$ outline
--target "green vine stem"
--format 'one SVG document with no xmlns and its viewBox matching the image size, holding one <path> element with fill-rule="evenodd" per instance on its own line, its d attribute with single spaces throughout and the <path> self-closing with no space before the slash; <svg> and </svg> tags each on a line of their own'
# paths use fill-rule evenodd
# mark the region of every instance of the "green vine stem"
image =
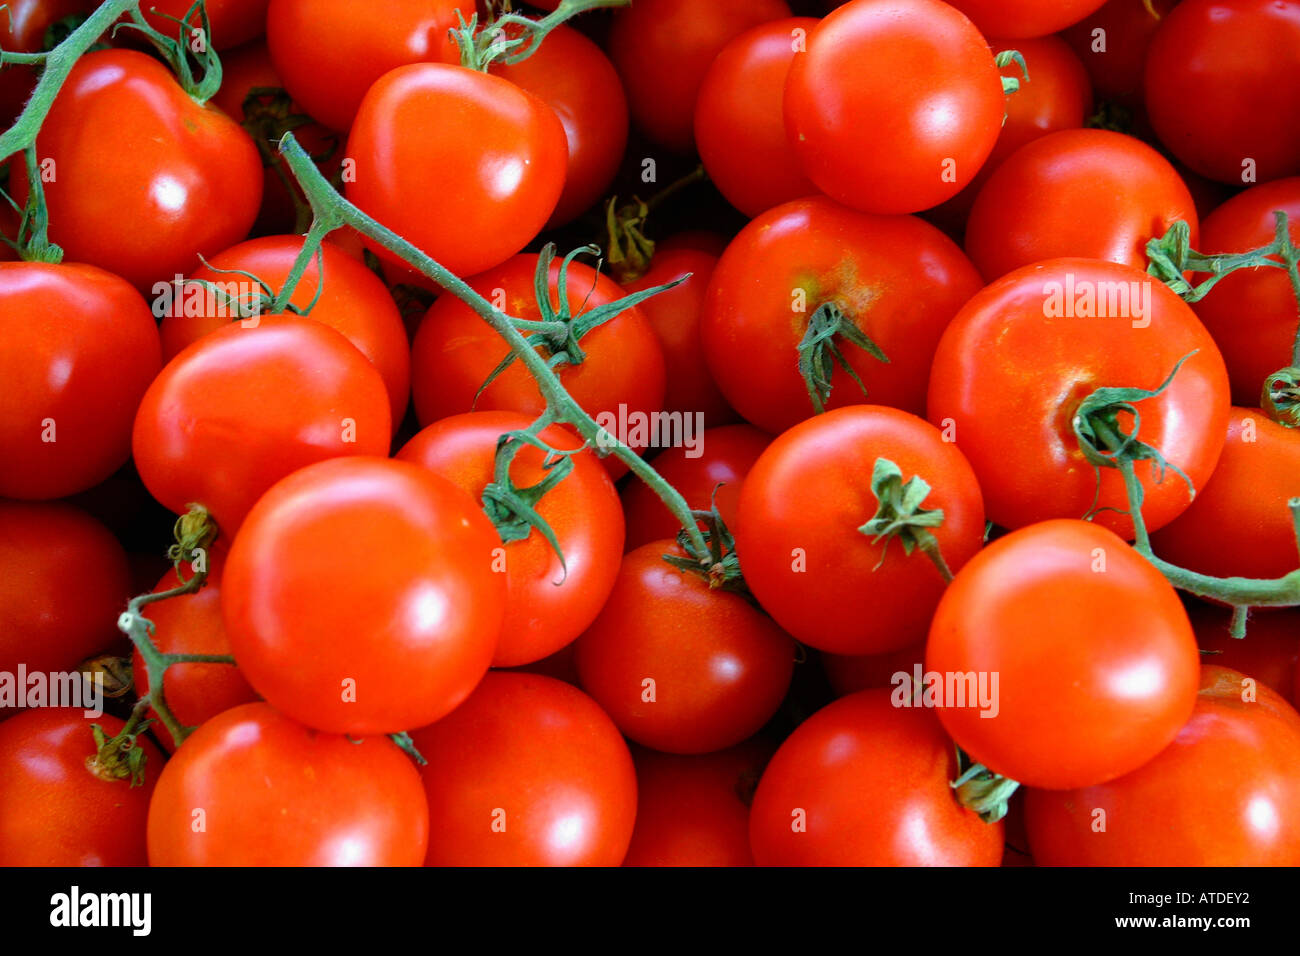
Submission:
<svg viewBox="0 0 1300 956">
<path fill-rule="evenodd" d="M 485 73 L 493 63 L 516 64 L 531 56 L 551 31 L 576 15 L 599 8 L 628 6 L 631 0 L 562 0 L 553 11 L 538 19 L 507 11 L 491 14 L 481 25 L 475 12 L 467 23 L 458 11 L 459 27 L 450 31 L 460 50 L 462 66 Z"/>
</svg>

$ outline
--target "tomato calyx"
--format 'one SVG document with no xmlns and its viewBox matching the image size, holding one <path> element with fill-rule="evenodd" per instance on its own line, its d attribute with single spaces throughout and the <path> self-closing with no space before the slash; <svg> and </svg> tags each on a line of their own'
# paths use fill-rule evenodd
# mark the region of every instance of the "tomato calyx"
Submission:
<svg viewBox="0 0 1300 956">
<path fill-rule="evenodd" d="M 419 751 L 409 733 L 404 731 L 399 733 L 391 733 L 387 735 L 391 740 L 419 766 L 427 766 L 428 762 Z M 360 744 L 360 741 L 353 741 Z"/>
<path fill-rule="evenodd" d="M 115 699 L 122 698 L 133 689 L 133 677 L 130 657 L 105 654 L 84 661 L 78 669 L 86 681 L 100 683 L 102 693 L 106 698 Z"/>
<path fill-rule="evenodd" d="M 995 64 L 999 70 L 1013 63 L 1018 66 L 1024 82 L 1029 82 L 1030 78 L 1028 72 L 1026 63 L 1022 54 L 1016 50 L 1004 50 L 995 55 Z M 1019 91 L 1023 80 L 1014 76 L 1001 76 L 1003 95 L 1009 95 Z"/>
<path fill-rule="evenodd" d="M 182 19 L 163 13 L 157 14 L 178 25 L 177 37 L 170 37 L 151 26 L 136 5 L 129 10 L 131 19 L 114 25 L 111 32 L 114 36 L 119 29 L 131 29 L 143 34 L 175 74 L 178 82 L 188 95 L 200 105 L 206 104 L 220 88 L 222 77 L 221 62 L 216 50 L 211 44 L 211 27 L 204 0 L 196 0 Z M 198 10 L 201 25 L 195 29 L 187 20 Z"/>
<path fill-rule="evenodd" d="M 889 364 L 890 360 L 885 354 L 835 302 L 825 302 L 818 306 L 810 318 L 804 335 L 798 346 L 798 367 L 816 414 L 824 412 L 832 390 L 832 378 L 836 362 L 848 373 L 865 397 L 868 392 L 860 377 L 844 356 L 837 340 L 837 336 L 862 349 L 881 362 Z"/>
<path fill-rule="evenodd" d="M 87 770 L 96 777 L 106 781 L 129 780 L 129 786 L 133 788 L 143 784 L 147 756 L 143 748 L 137 745 L 137 737 L 153 723 L 150 719 L 139 720 L 135 712 L 120 733 L 109 739 L 99 724 L 91 724 L 91 730 L 95 744 L 95 753 L 85 759 Z"/>
<path fill-rule="evenodd" d="M 612 276 L 621 284 L 636 280 L 649 271 L 656 245 L 645 233 L 644 225 L 650 213 L 663 202 L 683 189 L 708 179 L 703 164 L 698 164 L 693 170 L 664 187 L 646 201 L 634 196 L 630 202 L 619 205 L 617 196 L 611 196 L 605 203 L 605 231 L 604 240 Z"/>
<path fill-rule="evenodd" d="M 983 822 L 993 824 L 1004 818 L 1007 812 L 1009 801 L 1020 784 L 1016 781 L 996 773 L 979 763 L 975 762 L 958 747 L 956 749 L 959 776 L 950 783 L 960 804 L 978 815 Z"/>
<path fill-rule="evenodd" d="M 932 561 L 946 582 L 951 582 L 953 575 L 942 555 L 939 543 L 930 529 L 941 526 L 945 517 L 943 509 L 927 509 L 922 506 L 932 489 L 928 482 L 916 475 L 904 482 L 901 469 L 891 460 L 881 457 L 874 462 L 870 489 L 878 501 L 878 510 L 872 518 L 858 528 L 859 532 L 870 537 L 872 545 L 884 543 L 876 569 L 883 565 L 890 540 L 897 538 L 908 558 L 918 549 Z"/>
<path fill-rule="evenodd" d="M 1300 368 L 1290 367 L 1274 373 L 1265 379 L 1261 399 L 1261 409 L 1275 422 L 1289 428 L 1300 427 Z"/>
<path fill-rule="evenodd" d="M 692 514 L 704 527 L 703 538 L 707 547 L 702 549 L 695 545 L 685 529 L 678 533 L 677 542 L 687 557 L 671 554 L 662 555 L 663 560 L 677 569 L 694 574 L 705 580 L 711 590 L 722 590 L 743 595 L 753 603 L 753 598 L 745 581 L 735 549 L 735 540 L 716 507 L 716 493 L 722 482 L 713 489 L 710 509 L 693 510 Z"/>
</svg>

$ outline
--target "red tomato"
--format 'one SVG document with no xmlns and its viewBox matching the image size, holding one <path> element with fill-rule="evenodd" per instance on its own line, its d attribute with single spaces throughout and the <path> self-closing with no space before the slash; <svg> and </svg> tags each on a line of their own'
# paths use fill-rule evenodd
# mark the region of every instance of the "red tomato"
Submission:
<svg viewBox="0 0 1300 956">
<path fill-rule="evenodd" d="M 786 136 L 783 107 L 784 84 L 793 58 L 805 49 L 806 36 L 819 22 L 816 18 L 800 17 L 772 21 L 753 27 L 730 41 L 717 56 L 702 80 L 694 113 L 694 135 L 698 151 L 711 180 L 733 205 L 751 218 L 776 205 L 817 192 L 803 172 L 793 148 Z"/>
<path fill-rule="evenodd" d="M 890 692 L 870 689 L 844 698 L 823 708 L 801 724 L 779 748 L 761 778 L 751 806 L 750 839 L 756 864 L 799 866 L 997 866 L 1002 855 L 1004 829 L 1001 822 L 989 825 L 958 803 L 948 782 L 958 775 L 954 750 L 935 717 L 922 709 L 899 709 L 892 705 Z M 864 813 L 864 796 L 869 794 L 869 811 Z"/>
<path fill-rule="evenodd" d="M 90 5 L 86 0 L 10 0 L 6 4 L 7 8 L 0 20 L 0 49 L 15 53 L 28 53 L 41 51 L 47 29 L 65 17 L 85 11 Z M 34 67 L 6 64 L 0 71 L 0 129 L 8 129 L 27 101 L 36 83 L 36 72 Z"/>
<path fill-rule="evenodd" d="M 838 698 L 864 689 L 900 686 L 894 677 L 901 672 L 913 677 L 916 666 L 924 663 L 925 643 L 921 642 L 892 652 L 876 655 L 841 655 L 823 652 L 820 656 L 823 668 L 833 691 Z"/>
<path fill-rule="evenodd" d="M 1095 12 L 1062 32 L 1061 37 L 1072 47 L 1087 70 L 1097 96 L 1102 99 L 1116 101 L 1131 107 L 1141 106 L 1144 66 L 1150 43 L 1163 19 L 1179 0 L 1109 0 Z"/>
<path fill-rule="evenodd" d="M 798 347 L 815 312 L 824 305 L 834 305 L 885 353 L 890 362 L 883 363 L 849 341 L 836 342 L 865 387 L 866 395 L 838 363 L 833 372 L 828 408 L 867 402 L 894 406 L 919 414 L 924 411 L 926 376 L 944 327 L 981 285 L 978 274 L 958 247 L 935 227 L 911 217 L 882 217 L 850 211 L 818 196 L 781 205 L 754 219 L 731 243 L 712 276 L 701 319 L 701 337 L 709 367 L 724 396 L 747 421 L 776 434 L 813 415 L 814 409 L 798 367 Z"/>
<path fill-rule="evenodd" d="M 49 239 L 63 248 L 66 260 L 99 266 L 144 289 L 196 267 L 199 256 L 210 255 L 243 239 L 256 217 L 262 194 L 261 160 L 248 134 L 220 109 L 193 101 L 163 64 L 141 52 L 103 49 L 83 55 L 72 69 L 40 130 L 36 155 L 54 175 L 43 185 L 50 217 Z M 12 191 L 20 206 L 27 198 L 26 176 L 18 176 Z"/>
<path fill-rule="evenodd" d="M 385 74 L 370 87 L 358 111 L 348 140 L 346 156 L 355 161 L 354 175 L 344 174 L 346 198 L 457 275 L 472 275 L 502 264 L 532 240 L 552 215 L 564 186 L 568 152 L 565 130 L 556 114 L 542 99 L 503 78 L 445 64 L 423 63 L 399 67 Z M 401 263 L 388 249 L 371 245 L 382 260 Z"/>
<path fill-rule="evenodd" d="M 234 323 L 200 339 L 173 359 L 147 390 L 136 418 L 133 439 L 135 461 L 145 485 L 160 502 L 180 515 L 194 502 L 207 508 L 226 533 L 232 535 L 254 502 L 276 481 L 308 464 L 341 455 L 384 455 L 388 451 L 391 429 L 388 395 L 378 371 L 338 332 L 312 320 L 293 316 L 259 317 L 256 328 Z"/>
<path fill-rule="evenodd" d="M 97 749 L 90 725 L 97 723 L 110 738 L 124 728 L 122 720 L 107 714 L 87 718 L 81 709 L 53 708 L 30 710 L 0 723 L 0 867 L 61 866 L 141 866 L 146 863 L 145 842 L 146 817 L 163 758 L 154 744 L 142 736 L 135 743 L 147 755 L 143 785 L 131 787 L 129 780 L 98 776 L 86 765 Z"/>
<path fill-rule="evenodd" d="M 541 675 L 565 682 L 575 687 L 580 685 L 575 659 L 575 644 L 571 642 L 546 658 L 511 669 L 521 672 Z"/>
<path fill-rule="evenodd" d="M 538 661 L 570 643 L 594 620 L 613 587 L 623 548 L 623 518 L 619 498 L 604 468 L 591 452 L 572 456 L 574 470 L 541 498 L 535 509 L 556 534 L 565 563 L 540 533 L 532 529 L 526 539 L 501 544 L 500 566 L 505 572 L 507 592 L 504 620 L 492 664 L 501 668 Z M 512 412 L 486 411 L 453 416 L 430 425 L 409 441 L 394 457 L 417 464 L 446 478 L 477 502 L 493 479 L 497 439 L 506 432 L 526 429 L 533 419 Z M 543 451 L 527 445 L 519 451 L 511 466 L 512 481 L 521 489 L 540 483 L 546 476 Z M 565 428 L 551 425 L 538 436 L 556 449 L 577 449 L 583 444 Z"/>
<path fill-rule="evenodd" d="M 205 6 L 210 28 L 210 44 L 217 49 L 224 50 L 260 36 L 265 30 L 269 0 L 206 0 Z M 156 29 L 170 37 L 176 37 L 181 26 L 168 17 L 186 21 L 190 30 L 201 27 L 202 21 L 197 11 L 187 18 L 187 14 L 193 5 L 193 0 L 148 0 L 140 7 L 146 19 Z"/>
<path fill-rule="evenodd" d="M 1054 517 L 1080 517 L 1097 506 L 1096 522 L 1131 538 L 1133 532 L 1120 470 L 1102 467 L 1100 477 L 1080 450 L 1072 424 L 1081 401 L 1099 387 L 1157 388 L 1185 355 L 1192 353 L 1163 394 L 1136 403 L 1141 416 L 1139 437 L 1184 471 L 1195 488 L 1202 488 L 1216 465 L 1226 432 L 1229 409 L 1226 374 L 1217 348 L 1188 306 L 1164 285 L 1129 266 L 1087 259 L 1059 259 L 1020 268 L 990 285 L 968 302 L 944 332 L 930 376 L 929 417 L 957 442 L 979 477 L 992 522 L 1011 529 Z M 1144 518 L 1152 531 L 1168 523 L 1192 503 L 1187 483 L 1170 471 L 1161 482 L 1150 460 L 1135 465 L 1145 493 Z M 1132 421 L 1121 417 L 1120 426 L 1130 432 Z M 996 361 L 990 356 L 1015 356 L 1014 360 Z"/>
<path fill-rule="evenodd" d="M 1231 610 L 1196 600 L 1188 600 L 1187 608 L 1205 664 L 1232 669 L 1255 679 L 1271 688 L 1284 698 L 1290 699 L 1295 688 L 1294 675 L 1300 656 L 1300 610 L 1293 608 L 1252 610 L 1249 617 L 1246 638 L 1233 638 L 1230 632 Z"/>
<path fill-rule="evenodd" d="M 0 263 L 0 423 L 0 496 L 28 499 L 58 498 L 85 490 L 109 477 L 129 458 L 131 421 L 146 389 L 160 368 L 159 334 L 145 302 L 125 281 L 91 266 L 26 263 Z"/>
<path fill-rule="evenodd" d="M 925 666 L 944 681 L 936 705 L 946 730 L 966 753 L 993 771 L 1033 787 L 1064 789 L 1106 782 L 1138 768 L 1171 742 L 1191 713 L 1196 697 L 1199 657 L 1190 624 L 1174 589 L 1150 563 L 1112 532 L 1088 521 L 1056 520 L 1033 525 L 996 540 L 959 572 L 939 603 L 928 637 Z"/>
<path fill-rule="evenodd" d="M 421 770 L 431 818 L 439 827 L 429 846 L 426 864 L 432 866 L 619 865 L 626 852 L 636 816 L 637 792 L 634 767 L 626 745 L 611 721 L 587 695 L 563 682 L 532 674 L 492 672 L 485 677 L 471 697 L 448 716 L 412 735 L 415 745 L 428 762 Z"/>
<path fill-rule="evenodd" d="M 973 179 L 995 144 L 1005 111 L 1000 76 L 987 42 L 967 19 L 941 0 L 853 0 L 832 12 L 809 34 L 806 54 L 794 57 L 784 91 L 784 113 L 787 132 L 806 175 L 826 194 L 853 208 L 875 213 L 908 213 L 930 208 L 955 195 Z"/>
<path fill-rule="evenodd" d="M 1287 702 L 1266 687 L 1257 686 L 1249 697 L 1241 674 L 1224 668 L 1204 667 L 1194 712 L 1171 745 L 1149 762 L 1125 776 L 1102 785 L 1062 792 L 1030 790 L 1025 801 L 1027 830 L 1036 864 L 1048 866 L 1295 866 L 1300 864 L 1300 716 Z"/>
<path fill-rule="evenodd" d="M 616 12 L 609 36 L 609 53 L 626 89 L 632 118 L 654 144 L 683 153 L 692 147 L 694 111 L 698 94 L 707 69 L 727 42 L 753 25 L 791 16 L 786 0 L 717 0 L 703 5 L 692 0 L 641 0 Z"/>
<path fill-rule="evenodd" d="M 721 256 L 729 242 L 728 238 L 716 232 L 705 230 L 688 230 L 681 232 L 677 232 L 665 239 L 657 241 L 655 251 L 657 255 L 677 250 L 689 249 L 710 254 L 716 259 Z"/>
<path fill-rule="evenodd" d="M 800 424 L 775 439 L 750 470 L 741 488 L 736 534 L 737 551 L 747 584 L 763 608 L 797 639 L 816 648 L 844 654 L 884 653 L 921 641 L 946 582 L 939 570 L 920 549 L 905 553 L 903 541 L 876 539 L 858 529 L 877 514 L 879 503 L 872 489 L 873 467 L 880 457 L 896 463 L 906 483 L 917 477 L 930 485 L 921 510 L 943 510 L 942 525 L 930 529 L 949 568 L 955 572 L 981 548 L 984 530 L 983 506 L 975 476 L 961 452 L 921 418 L 883 406 L 855 406 L 832 411 Z"/>
<path fill-rule="evenodd" d="M 950 0 L 951 5 L 966 14 L 982 32 L 989 36 L 1020 37 L 1037 37 L 1056 32 L 1075 23 L 1097 10 L 1106 0 Z"/>
<path fill-rule="evenodd" d="M 599 616 L 577 642 L 576 661 L 582 686 L 603 708 L 623 733 L 640 744 L 671 753 L 710 753 L 733 745 L 755 734 L 778 709 L 790 685 L 796 653 L 794 641 L 740 594 L 712 589 L 709 582 L 695 573 L 679 570 L 662 559 L 664 554 L 685 555 L 670 539 L 646 544 L 624 557 L 614 589 Z"/>
<path fill-rule="evenodd" d="M 429 819 L 419 779 L 412 762 L 393 742 L 378 737 L 358 740 L 305 728 L 264 703 L 250 703 L 229 710 L 207 722 L 182 745 L 161 776 L 148 813 L 148 858 L 152 866 L 415 866 L 423 858 L 429 838 Z"/>
</svg>

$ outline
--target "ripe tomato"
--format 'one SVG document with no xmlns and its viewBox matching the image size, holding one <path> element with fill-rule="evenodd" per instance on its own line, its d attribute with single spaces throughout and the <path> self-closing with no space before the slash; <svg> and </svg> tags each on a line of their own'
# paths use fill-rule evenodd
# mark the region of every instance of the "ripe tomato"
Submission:
<svg viewBox="0 0 1300 956">
<path fill-rule="evenodd" d="M 206 0 L 205 6 L 210 28 L 209 44 L 221 51 L 261 36 L 265 29 L 269 0 Z M 188 19 L 187 15 L 193 5 L 193 0 L 149 0 L 140 9 L 153 27 L 168 36 L 176 37 L 181 27 L 169 17 L 185 21 L 191 30 L 201 27 L 202 21 L 196 10 Z"/>
<path fill-rule="evenodd" d="M 66 260 L 99 266 L 143 289 L 196 267 L 199 256 L 210 255 L 243 239 L 257 215 L 262 193 L 261 160 L 248 134 L 218 108 L 196 102 L 180 86 L 166 66 L 140 51 L 103 49 L 80 57 L 57 96 L 37 139 L 37 154 L 49 175 L 44 187 L 50 218 L 49 239 L 63 248 Z M 18 176 L 12 186 L 18 204 L 27 201 L 26 176 Z"/>
<path fill-rule="evenodd" d="M 798 17 L 771 21 L 751 28 L 730 41 L 719 53 L 702 80 L 694 113 L 694 134 L 698 152 L 712 182 L 730 203 L 751 218 L 778 204 L 816 193 L 816 188 L 804 174 L 786 134 L 783 107 L 784 88 L 791 61 L 803 50 L 807 35 L 818 23 L 816 18 Z"/>
<path fill-rule="evenodd" d="M 395 68 L 373 83 L 362 102 L 349 136 L 346 155 L 355 162 L 354 175 L 344 174 L 346 198 L 457 275 L 472 275 L 502 264 L 534 238 L 553 213 L 564 186 L 568 152 L 565 130 L 554 111 L 539 97 L 500 77 L 442 63 L 422 63 Z M 401 263 L 387 248 L 371 246 L 386 262 Z"/>
<path fill-rule="evenodd" d="M 1026 826 L 1035 861 L 1040 866 L 1295 866 L 1300 863 L 1300 715 L 1276 693 L 1260 685 L 1249 700 L 1238 672 L 1213 666 L 1203 668 L 1194 713 L 1171 744 L 1145 765 L 1110 783 L 1062 792 L 1030 790 L 1026 797 Z"/>
<path fill-rule="evenodd" d="M 569 684 L 534 674 L 491 672 L 483 680 L 470 698 L 447 717 L 412 734 L 415 745 L 428 762 L 420 771 L 427 795 L 429 817 L 439 825 L 435 839 L 430 840 L 426 864 L 434 866 L 618 865 L 625 856 L 638 807 L 635 772 L 629 750 L 612 722 L 590 698 Z"/>
<path fill-rule="evenodd" d="M 306 465 L 340 455 L 385 455 L 392 435 L 388 395 L 378 371 L 340 333 L 310 319 L 293 316 L 259 317 L 257 327 L 246 328 L 237 322 L 201 338 L 173 359 L 148 389 L 137 413 L 133 437 L 134 458 L 142 480 L 157 500 L 180 515 L 194 502 L 206 507 L 225 532 L 232 535 L 254 502 L 277 480 Z"/>
<path fill-rule="evenodd" d="M 930 208 L 956 194 L 973 179 L 995 144 L 1005 111 L 1000 76 L 987 42 L 966 18 L 941 0 L 853 0 L 830 13 L 808 36 L 806 53 L 793 58 L 783 95 L 786 130 L 807 176 L 827 195 L 853 208 L 875 213 L 908 213 Z"/>
<path fill-rule="evenodd" d="M 131 788 L 129 780 L 98 776 L 86 764 L 96 749 L 91 724 L 98 724 L 109 738 L 124 728 L 122 720 L 107 714 L 87 718 L 81 709 L 51 708 L 29 710 L 0 723 L 0 867 L 60 866 L 142 866 L 146 863 L 145 842 L 146 817 L 163 759 L 156 746 L 143 736 L 135 744 L 144 750 L 146 761 L 143 785 Z"/>
<path fill-rule="evenodd" d="M 948 782 L 957 776 L 955 751 L 932 713 L 919 709 L 894 708 L 889 690 L 866 690 L 833 702 L 802 723 L 777 751 L 761 777 L 750 811 L 750 842 L 757 865 L 822 866 L 997 866 L 1003 854 L 1003 823 L 986 824 L 958 803 Z M 870 812 L 864 812 L 864 798 L 869 793 Z"/>
<path fill-rule="evenodd" d="M 1230 632 L 1231 610 L 1201 601 L 1188 599 L 1187 608 L 1205 664 L 1232 669 L 1255 679 L 1271 688 L 1285 699 L 1291 699 L 1295 690 L 1294 673 L 1300 660 L 1300 610 L 1293 608 L 1252 610 L 1248 622 L 1247 636 L 1242 639 L 1233 638 Z"/>
<path fill-rule="evenodd" d="M 709 66 L 727 42 L 753 25 L 791 16 L 786 0 L 718 0 L 704 5 L 690 0 L 641 0 L 616 12 L 609 36 L 608 52 L 626 88 L 632 118 L 654 144 L 682 153 L 692 148 L 694 110 L 700 87 Z"/>
<path fill-rule="evenodd" d="M 1180 0 L 1110 0 L 1092 14 L 1060 33 L 1063 40 L 1072 47 L 1087 70 L 1098 98 L 1115 101 L 1130 107 L 1141 106 L 1142 100 L 1144 65 L 1150 43 L 1162 21 Z"/>
<path fill-rule="evenodd" d="M 410 759 L 391 741 L 380 738 L 352 739 L 303 727 L 264 703 L 250 703 L 228 710 L 202 725 L 177 752 L 159 779 L 148 813 L 148 858 L 152 866 L 415 866 L 422 860 L 428 843 L 429 819 L 418 775 Z"/>
<path fill-rule="evenodd" d="M 1183 358 L 1193 352 L 1163 393 L 1136 403 L 1141 416 L 1139 437 L 1184 471 L 1195 488 L 1202 488 L 1216 465 L 1226 432 L 1229 409 L 1226 374 L 1217 348 L 1188 306 L 1164 285 L 1129 266 L 1089 259 L 1058 259 L 1021 268 L 994 282 L 968 302 L 944 332 L 930 376 L 929 419 L 952 435 L 978 475 L 992 522 L 1011 529 L 1050 518 L 1081 517 L 1096 505 L 1096 522 L 1131 538 L 1133 531 L 1119 469 L 1101 468 L 1099 498 L 1097 470 L 1083 457 L 1072 424 L 1081 401 L 1099 387 L 1157 388 Z M 1169 471 L 1160 482 L 1152 461 L 1140 461 L 1135 468 L 1145 492 L 1144 518 L 1152 531 L 1168 523 L 1192 503 L 1187 483 Z M 1120 426 L 1129 432 L 1132 422 L 1121 417 Z"/>
<path fill-rule="evenodd" d="M 950 0 L 951 5 L 966 14 L 985 35 L 1017 38 L 1038 37 L 1057 32 L 1096 11 L 1106 0 L 991 0 Z"/>
<path fill-rule="evenodd" d="M 1195 703 L 1199 658 L 1191 626 L 1174 589 L 1152 565 L 1109 530 L 1087 521 L 1057 520 L 1031 525 L 992 543 L 959 572 L 940 601 L 929 632 L 925 666 L 944 680 L 937 713 L 951 737 L 974 759 L 991 770 L 1030 786 L 1064 789 L 1106 782 L 1138 768 L 1170 743 L 1190 714 Z M 976 678 L 989 699 L 974 700 Z"/>
<path fill-rule="evenodd" d="M 736 533 L 737 551 L 747 584 L 763 608 L 797 639 L 816 648 L 843 654 L 884 653 L 921 641 L 946 582 L 941 572 L 919 548 L 906 553 L 903 542 L 887 538 L 879 542 L 859 529 L 877 514 L 879 503 L 871 485 L 876 460 L 886 458 L 900 467 L 904 483 L 917 477 L 930 485 L 920 510 L 943 510 L 943 522 L 931 530 L 947 566 L 955 572 L 980 549 L 985 529 L 980 487 L 962 453 L 923 420 L 900 410 L 879 406 L 855 406 L 836 410 L 799 424 L 774 440 L 750 470 L 741 488 Z"/>
<path fill-rule="evenodd" d="M 741 595 L 711 588 L 705 578 L 669 565 L 662 555 L 685 555 L 670 539 L 642 545 L 625 556 L 611 595 L 596 620 L 577 642 L 576 660 L 582 687 L 596 700 L 624 734 L 639 743 L 668 753 L 707 754 L 736 744 L 757 732 L 775 713 L 790 686 L 796 653 L 794 641 Z"/>
<path fill-rule="evenodd" d="M 604 468 L 590 451 L 573 456 L 573 471 L 542 497 L 535 508 L 556 535 L 565 563 L 535 528 L 525 539 L 502 544 L 499 568 L 505 571 L 507 592 L 504 620 L 492 665 L 506 667 L 533 662 L 550 655 L 575 639 L 596 617 L 614 585 L 623 548 L 623 516 L 617 493 Z M 497 439 L 506 432 L 526 429 L 533 419 L 513 412 L 485 411 L 452 416 L 428 426 L 408 442 L 394 457 L 422 466 L 448 479 L 477 502 L 493 479 Z M 544 452 L 527 445 L 518 452 L 509 474 L 520 490 L 545 480 Z M 561 426 L 550 426 L 538 436 L 556 449 L 578 449 L 583 443 Z"/>
<path fill-rule="evenodd" d="M 915 665 L 923 664 L 925 647 L 924 641 L 895 651 L 876 655 L 841 655 L 824 652 L 819 655 L 827 678 L 835 695 L 841 697 L 864 689 L 897 686 L 894 675 L 903 672 L 914 678 Z"/>
<path fill-rule="evenodd" d="M 85 0 L 9 0 L 4 16 L 0 20 L 0 49 L 15 53 L 29 53 L 41 51 L 47 29 L 63 18 L 86 10 L 90 4 Z M 0 128 L 8 129 L 31 95 L 37 79 L 35 67 L 7 63 L 0 71 Z"/>
<path fill-rule="evenodd" d="M 89 488 L 107 478 L 129 458 L 131 422 L 145 390 L 160 368 L 159 334 L 145 302 L 135 290 L 119 278 L 92 266 L 0 262 L 0 421 L 0 496 L 28 499 L 60 498 Z"/>
<path fill-rule="evenodd" d="M 835 306 L 890 359 L 887 365 L 849 341 L 836 342 L 865 387 L 865 400 L 921 414 L 924 409 L 926 376 L 942 331 L 961 306 L 982 286 L 978 274 L 960 249 L 936 228 L 915 218 L 873 216 L 846 209 L 818 196 L 780 205 L 751 221 L 729 245 L 711 279 L 701 319 L 701 337 L 708 366 L 724 396 L 745 419 L 768 432 L 780 433 L 815 412 L 799 367 L 798 347 L 813 316 L 824 305 Z M 828 408 L 864 402 L 863 391 L 837 363 L 832 376 Z"/>
</svg>

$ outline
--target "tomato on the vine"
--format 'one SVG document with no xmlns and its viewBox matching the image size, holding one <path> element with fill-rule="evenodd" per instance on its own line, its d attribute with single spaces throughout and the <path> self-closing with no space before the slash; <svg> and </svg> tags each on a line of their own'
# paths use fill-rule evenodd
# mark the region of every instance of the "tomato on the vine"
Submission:
<svg viewBox="0 0 1300 956">
<path fill-rule="evenodd" d="M 210 28 L 209 44 L 221 51 L 260 37 L 265 30 L 269 0 L 206 0 L 204 5 Z M 194 6 L 193 0 L 147 0 L 141 8 L 147 22 L 165 35 L 175 37 L 181 28 L 175 20 L 183 20 L 186 25 L 185 39 L 190 40 L 190 31 L 201 28 L 202 20 L 197 11 L 190 12 Z"/>
<path fill-rule="evenodd" d="M 1288 700 L 1293 697 L 1295 672 L 1300 663 L 1300 608 L 1253 608 L 1247 619 L 1247 634 L 1245 638 L 1231 637 L 1231 609 L 1196 600 L 1187 600 L 1187 610 L 1205 663 L 1238 671 L 1266 685 Z"/>
<path fill-rule="evenodd" d="M 41 50 L 47 30 L 61 19 L 87 10 L 92 4 L 87 0 L 9 0 L 0 23 L 0 49 L 13 53 L 33 53 Z M 9 63 L 0 68 L 0 128 L 8 128 L 21 111 L 33 91 L 37 78 L 36 67 Z"/>
</svg>

